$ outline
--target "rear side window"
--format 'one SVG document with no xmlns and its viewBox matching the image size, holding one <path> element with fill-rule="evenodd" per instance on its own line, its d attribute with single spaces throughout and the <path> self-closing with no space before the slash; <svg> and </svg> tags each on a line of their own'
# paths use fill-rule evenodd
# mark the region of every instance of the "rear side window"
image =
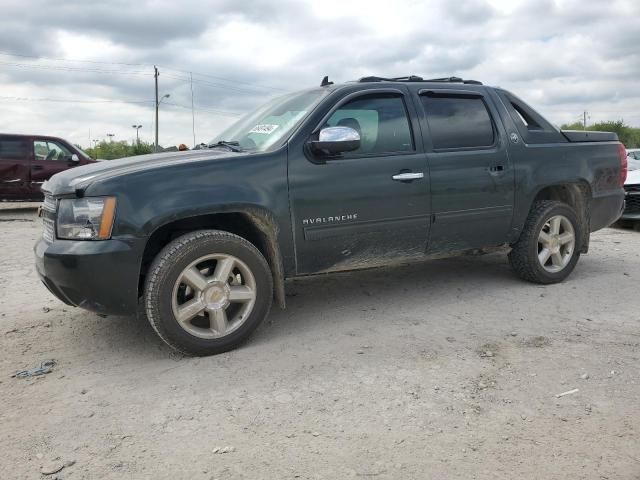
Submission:
<svg viewBox="0 0 640 480">
<path fill-rule="evenodd" d="M 27 143 L 23 139 L 17 138 L 0 138 L 0 159 L 9 160 L 27 160 Z"/>
<path fill-rule="evenodd" d="M 349 154 L 374 154 L 413 151 L 414 149 L 411 130 L 403 98 L 392 94 L 376 94 L 357 98 L 343 105 L 333 113 L 327 122 L 327 126 L 344 126 L 352 128 L 360 133 L 361 145 L 359 149 Z"/>
<path fill-rule="evenodd" d="M 434 149 L 470 148 L 475 147 L 487 147 L 494 144 L 494 130 L 490 115 L 483 100 L 477 97 L 450 95 L 422 95 L 421 98 L 426 114 Z"/>
</svg>

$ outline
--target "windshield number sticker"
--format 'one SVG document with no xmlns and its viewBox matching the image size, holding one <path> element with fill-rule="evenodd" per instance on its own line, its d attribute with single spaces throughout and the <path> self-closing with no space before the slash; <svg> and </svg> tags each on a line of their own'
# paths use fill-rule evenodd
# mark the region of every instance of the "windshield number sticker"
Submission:
<svg viewBox="0 0 640 480">
<path fill-rule="evenodd" d="M 260 124 L 255 126 L 248 132 L 250 133 L 263 134 L 269 135 L 279 127 L 279 125 L 273 124 Z"/>
</svg>

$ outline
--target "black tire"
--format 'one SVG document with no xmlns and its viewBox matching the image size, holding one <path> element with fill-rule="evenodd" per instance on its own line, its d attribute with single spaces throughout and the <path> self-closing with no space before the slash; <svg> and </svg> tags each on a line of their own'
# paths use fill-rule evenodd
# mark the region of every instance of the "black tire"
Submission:
<svg viewBox="0 0 640 480">
<path fill-rule="evenodd" d="M 508 256 L 510 264 L 514 272 L 522 279 L 539 284 L 551 284 L 563 281 L 573 271 L 580 256 L 581 242 L 584 227 L 580 224 L 576 212 L 567 204 L 557 201 L 543 200 L 534 203 L 527 219 L 519 240 L 514 244 Z M 549 272 L 543 267 L 538 259 L 538 237 L 544 225 L 553 217 L 562 214 L 573 226 L 575 237 L 575 243 L 571 257 L 568 263 L 559 272 Z"/>
<path fill-rule="evenodd" d="M 263 256 L 255 246 L 243 238 L 227 232 L 215 230 L 200 230 L 183 235 L 170 243 L 156 256 L 146 275 L 144 294 L 144 305 L 147 318 L 158 335 L 172 348 L 187 355 L 204 356 L 221 353 L 235 348 L 246 341 L 268 314 L 272 303 L 273 293 L 273 281 L 268 264 Z M 231 255 L 242 261 L 250 270 L 255 280 L 256 292 L 255 302 L 251 311 L 238 328 L 227 335 L 217 338 L 199 338 L 181 327 L 174 314 L 172 301 L 175 283 L 185 268 L 198 259 L 209 254 Z"/>
</svg>

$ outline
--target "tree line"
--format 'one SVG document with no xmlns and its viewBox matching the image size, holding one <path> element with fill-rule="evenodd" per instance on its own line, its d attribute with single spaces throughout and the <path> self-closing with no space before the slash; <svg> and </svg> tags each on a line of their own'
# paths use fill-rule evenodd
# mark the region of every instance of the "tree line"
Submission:
<svg viewBox="0 0 640 480">
<path fill-rule="evenodd" d="M 88 155 L 95 159 L 100 159 L 109 160 L 152 153 L 154 150 L 154 145 L 143 141 L 133 145 L 125 141 L 106 141 L 102 140 L 93 147 L 83 149 Z"/>
</svg>

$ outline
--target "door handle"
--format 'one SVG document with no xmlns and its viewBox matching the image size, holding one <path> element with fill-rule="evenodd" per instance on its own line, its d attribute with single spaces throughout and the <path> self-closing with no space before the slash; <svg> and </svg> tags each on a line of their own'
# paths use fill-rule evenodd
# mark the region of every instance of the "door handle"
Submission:
<svg viewBox="0 0 640 480">
<path fill-rule="evenodd" d="M 407 182 L 409 182 L 415 180 L 424 178 L 424 173 L 422 172 L 406 172 L 404 173 L 399 173 L 392 176 L 392 179 L 396 181 Z"/>
<path fill-rule="evenodd" d="M 490 174 L 501 174 L 503 171 L 504 173 L 504 166 L 502 165 L 495 165 L 487 168 Z"/>
<path fill-rule="evenodd" d="M 41 165 L 32 165 L 32 170 L 42 170 L 45 168 Z"/>
</svg>

